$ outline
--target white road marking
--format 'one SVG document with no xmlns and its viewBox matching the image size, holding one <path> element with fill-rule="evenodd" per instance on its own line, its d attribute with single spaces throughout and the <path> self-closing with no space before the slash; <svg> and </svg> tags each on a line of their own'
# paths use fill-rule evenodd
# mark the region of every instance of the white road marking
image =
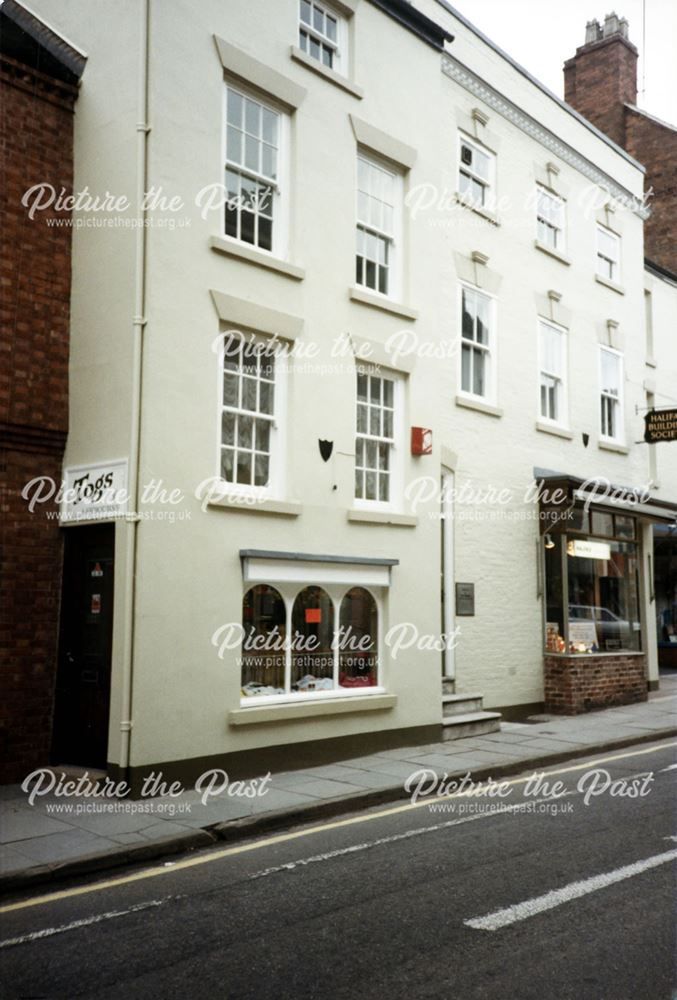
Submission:
<svg viewBox="0 0 677 1000">
<path fill-rule="evenodd" d="M 490 818 L 504 813 L 524 809 L 524 803 L 516 803 L 485 812 L 478 813 L 425 827 L 413 829 L 404 832 L 315 855 L 258 871 L 249 875 L 249 879 L 257 879 L 269 876 L 284 871 L 291 871 L 296 868 L 368 850 L 372 848 L 405 840 L 482 819 Z M 533 800 L 537 804 L 550 801 L 546 799 Z M 563 794 L 560 798 L 576 793 L 571 791 Z"/>
<path fill-rule="evenodd" d="M 47 893 L 0 906 L 0 914 L 46 905 L 69 898 L 110 889 L 220 861 L 276 845 L 325 833 L 330 830 L 347 828 L 359 824 L 370 823 L 392 816 L 429 807 L 431 803 L 426 799 L 413 803 L 399 804 L 378 810 L 362 812 L 352 816 L 249 841 L 221 849 L 214 848 L 180 860 L 171 867 L 164 865 L 154 866 L 142 871 L 71 888 Z M 677 747 L 677 742 L 664 743 L 660 738 L 656 744 L 645 748 L 589 759 L 576 765 L 549 770 L 544 764 L 544 774 L 549 778 L 591 768 L 619 760 L 646 756 Z M 531 780 L 533 772 L 505 780 L 507 785 L 517 787 Z M 441 802 L 449 798 L 464 798 L 469 793 L 463 792 L 450 796 L 437 796 L 432 801 Z"/>
<path fill-rule="evenodd" d="M 615 870 L 572 883 L 559 889 L 481 917 L 464 920 L 465 925 L 479 930 L 494 931 L 534 916 L 588 894 L 677 859 L 677 849 L 650 857 Z"/>
<path fill-rule="evenodd" d="M 0 941 L 0 948 L 7 948 L 60 934 L 104 921 L 124 916 L 150 908 L 157 907 L 175 897 L 169 896 L 164 898 L 134 905 L 124 910 L 116 911 L 111 911 L 74 921 L 70 923 L 56 927 L 47 928 L 21 936 Z"/>
</svg>

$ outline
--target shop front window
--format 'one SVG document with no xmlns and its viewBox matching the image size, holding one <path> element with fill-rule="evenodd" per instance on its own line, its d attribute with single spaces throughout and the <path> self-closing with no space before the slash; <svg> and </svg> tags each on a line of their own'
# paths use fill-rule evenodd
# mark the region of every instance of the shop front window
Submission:
<svg viewBox="0 0 677 1000">
<path fill-rule="evenodd" d="M 376 603 L 372 595 L 364 588 L 356 587 L 350 590 L 342 600 L 340 609 L 339 652 L 339 684 L 343 687 L 365 687 L 377 685 L 378 650 L 378 638 L 377 634 L 378 620 Z"/>
<path fill-rule="evenodd" d="M 634 518 L 610 513 L 593 511 L 591 515 L 591 535 L 568 534 L 550 538 L 545 551 L 546 589 L 546 651 L 574 654 L 632 652 L 641 651 L 641 628 L 639 606 L 639 548 L 636 540 L 636 524 Z"/>
<path fill-rule="evenodd" d="M 242 608 L 241 692 L 245 700 L 261 696 L 300 698 L 359 694 L 359 689 L 376 690 L 381 682 L 379 674 L 379 606 L 376 597 L 362 586 L 312 585 L 291 585 L 287 582 L 277 586 L 258 584 L 245 591 Z"/>
<path fill-rule="evenodd" d="M 334 624 L 334 608 L 330 597 L 323 588 L 311 586 L 306 588 L 297 596 L 293 606 L 292 617 L 292 631 L 293 635 L 291 688 L 293 692 L 302 693 L 333 688 L 334 661 L 333 646 Z"/>
<path fill-rule="evenodd" d="M 256 585 L 244 595 L 242 621 L 243 633 L 242 668 L 242 692 L 243 696 L 285 694 L 285 660 L 284 647 L 286 627 L 286 614 L 284 600 L 275 588 L 265 585 Z"/>
</svg>

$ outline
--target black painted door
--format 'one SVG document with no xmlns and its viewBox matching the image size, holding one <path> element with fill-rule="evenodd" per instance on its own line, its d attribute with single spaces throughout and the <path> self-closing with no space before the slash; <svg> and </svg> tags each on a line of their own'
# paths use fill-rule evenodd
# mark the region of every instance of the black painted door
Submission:
<svg viewBox="0 0 677 1000">
<path fill-rule="evenodd" d="M 53 763 L 105 768 L 107 755 L 113 616 L 114 524 L 104 524 L 64 529 L 65 539 L 59 650 L 52 755 Z"/>
</svg>

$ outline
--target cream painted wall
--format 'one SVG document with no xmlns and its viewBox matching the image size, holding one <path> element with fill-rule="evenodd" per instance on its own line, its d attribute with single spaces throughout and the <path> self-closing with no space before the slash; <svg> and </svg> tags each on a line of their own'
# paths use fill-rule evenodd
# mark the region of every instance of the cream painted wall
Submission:
<svg viewBox="0 0 677 1000">
<path fill-rule="evenodd" d="M 303 338 L 320 344 L 319 364 L 332 364 L 331 343 L 344 332 L 380 344 L 402 329 L 415 330 L 420 343 L 454 345 L 459 336 L 458 278 L 467 275 L 472 250 L 489 256 L 483 273 L 498 289 L 498 418 L 457 406 L 457 356 L 417 358 L 407 383 L 405 424 L 433 428 L 434 455 L 405 459 L 405 479 L 440 475 L 442 447 L 457 453 L 456 484 L 511 490 L 512 503 L 455 519 L 456 580 L 476 583 L 476 617 L 458 619 L 457 690 L 483 692 L 487 707 L 538 702 L 543 697 L 541 607 L 537 594 L 537 522 L 523 498 L 536 466 L 638 486 L 646 480 L 646 458 L 641 446 L 621 455 L 598 447 L 597 352 L 612 319 L 626 355 L 625 414 L 628 445 L 639 439 L 645 365 L 641 218 L 626 209 L 615 214 L 623 239 L 623 295 L 595 282 L 595 218 L 575 209 L 591 181 L 440 72 L 440 55 L 368 2 L 360 0 L 354 20 L 354 82 L 365 90 L 362 100 L 327 82 L 288 56 L 296 31 L 296 0 L 218 0 L 151 2 L 149 185 L 184 199 L 183 228 L 149 227 L 140 481 L 183 491 L 182 521 L 143 520 L 139 526 L 132 751 L 132 765 L 237 751 L 262 746 L 440 723 L 440 653 L 427 650 L 385 661 L 386 686 L 399 700 L 392 710 L 236 728 L 227 726 L 228 712 L 239 707 L 239 678 L 234 655 L 220 661 L 210 640 L 217 626 L 240 619 L 243 588 L 238 551 L 247 548 L 398 558 L 387 603 L 387 624 L 412 621 L 422 633 L 440 633 L 440 525 L 436 498 L 418 508 L 416 527 L 348 523 L 353 487 L 354 375 L 347 365 L 329 375 L 296 370 L 290 375 L 286 498 L 303 504 L 299 518 L 221 509 L 202 510 L 193 495 L 196 485 L 216 472 L 218 419 L 217 318 L 210 289 L 304 319 Z M 208 241 L 221 233 L 220 215 L 202 219 L 193 202 L 200 188 L 220 180 L 224 74 L 213 40 L 214 33 L 308 90 L 292 121 L 290 261 L 306 269 L 301 281 L 213 251 Z M 498 145 L 498 189 L 515 207 L 499 211 L 499 226 L 489 225 L 466 208 L 405 215 L 405 304 L 419 311 L 415 323 L 350 300 L 348 290 L 354 280 L 354 190 L 356 144 L 348 117 L 351 113 L 416 150 L 416 161 L 405 179 L 405 195 L 422 183 L 454 191 L 456 129 L 479 106 Z M 133 235 L 83 229 L 74 232 L 72 406 L 67 465 L 122 456 L 127 448 L 132 305 Z M 89 54 L 76 115 L 77 185 L 134 193 L 137 4 L 41 0 L 32 5 Z M 457 37 L 449 50 L 636 195 L 642 191 L 642 173 L 504 63 L 458 23 L 452 25 Z M 561 294 L 553 317 L 569 327 L 570 441 L 537 431 L 537 316 L 549 307 L 548 290 Z M 535 249 L 533 214 L 520 208 L 548 161 L 556 161 L 569 204 L 569 267 Z M 110 759 L 117 762 L 120 700 L 115 688 L 122 649 L 116 641 Z M 335 457 L 326 466 L 319 457 L 317 438 L 334 440 Z M 438 5 L 420 3 L 431 16 L 442 19 Z M 116 630 L 121 629 L 122 602 L 116 602 Z"/>
</svg>

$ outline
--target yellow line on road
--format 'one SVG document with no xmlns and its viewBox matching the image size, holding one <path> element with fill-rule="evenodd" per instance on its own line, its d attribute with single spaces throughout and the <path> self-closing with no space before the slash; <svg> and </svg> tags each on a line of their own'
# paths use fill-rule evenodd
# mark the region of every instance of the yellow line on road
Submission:
<svg viewBox="0 0 677 1000">
<path fill-rule="evenodd" d="M 60 891 L 53 892 L 0 907 L 0 914 L 42 905 L 77 896 L 112 888 L 176 872 L 220 860 L 225 858 L 262 849 L 266 847 L 318 834 L 326 831 L 373 821 L 386 817 L 426 807 L 432 803 L 462 797 L 468 797 L 474 794 L 472 790 L 449 795 L 442 795 L 373 812 L 366 812 L 359 815 L 260 839 L 225 848 L 175 862 L 168 866 L 158 866 L 134 873 Z M 547 775 L 559 775 L 586 769 L 606 763 L 661 752 L 671 747 L 677 747 L 677 741 L 661 745 L 600 758 L 557 770 L 548 770 Z M 534 770 L 521 777 L 505 780 L 505 784 L 516 785 L 526 783 L 533 774 Z"/>
</svg>

